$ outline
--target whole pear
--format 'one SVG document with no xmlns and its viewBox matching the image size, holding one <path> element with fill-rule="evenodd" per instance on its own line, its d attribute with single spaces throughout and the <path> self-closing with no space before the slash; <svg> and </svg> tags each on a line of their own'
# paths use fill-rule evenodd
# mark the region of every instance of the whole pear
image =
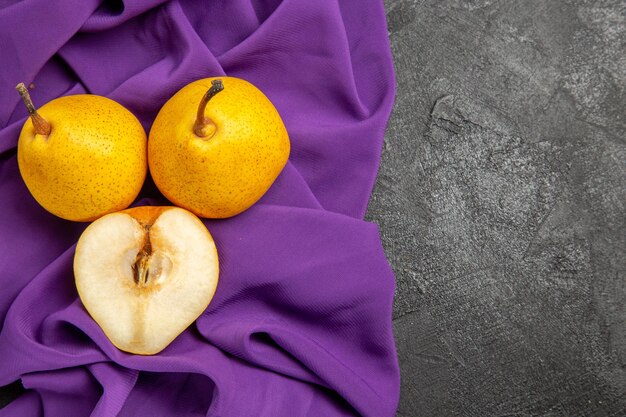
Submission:
<svg viewBox="0 0 626 417">
<path fill-rule="evenodd" d="M 91 221 L 105 214 L 124 209 L 132 203 L 142 187 L 147 171 L 147 141 L 144 129 L 133 114 L 117 102 L 101 96 L 87 94 L 66 96 L 55 99 L 36 110 L 24 85 L 20 83 L 17 88 L 29 111 L 30 117 L 26 121 L 21 131 L 18 142 L 17 156 L 20 172 L 29 191 L 42 207 L 56 216 L 73 221 Z"/>
<path fill-rule="evenodd" d="M 185 86 L 166 102 L 158 114 L 150 131 L 148 143 L 148 156 L 150 171 L 159 190 L 173 203 L 189 210 L 199 216 L 209 218 L 224 218 L 236 215 L 250 207 L 264 195 L 278 176 L 288 160 L 290 149 L 290 142 L 284 123 L 271 101 L 257 88 L 247 81 L 232 77 L 217 77 L 198 80 Z"/>
</svg>

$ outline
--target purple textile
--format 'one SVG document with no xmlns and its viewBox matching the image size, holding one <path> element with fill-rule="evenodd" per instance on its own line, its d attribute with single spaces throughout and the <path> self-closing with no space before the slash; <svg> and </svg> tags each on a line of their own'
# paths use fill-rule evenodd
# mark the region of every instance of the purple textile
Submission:
<svg viewBox="0 0 626 417">
<path fill-rule="evenodd" d="M 394 416 L 399 394 L 399 374 L 391 327 L 391 310 L 395 279 L 383 253 L 376 226 L 362 220 L 377 171 L 384 132 L 394 98 L 394 79 L 382 1 L 293 0 L 167 1 L 26 0 L 18 3 L 0 1 L 0 272 L 0 318 L 4 320 L 0 338 L 0 386 L 21 378 L 27 392 L 1 411 L 0 416 L 213 416 L 226 417 L 271 416 Z M 138 116 L 147 131 L 161 105 L 180 88 L 195 79 L 220 75 L 243 77 L 257 86 L 276 104 L 293 142 L 289 164 L 265 197 L 247 212 L 227 220 L 204 221 L 217 242 L 221 271 L 216 297 L 198 320 L 159 355 L 144 357 L 127 354 L 114 348 L 80 303 L 74 284 L 72 264 L 76 241 L 87 224 L 64 221 L 44 211 L 29 194 L 18 172 L 15 144 L 27 113 L 13 87 L 19 82 L 34 83 L 33 99 L 38 106 L 58 96 L 87 92 L 107 96 L 123 104 Z M 149 180 L 135 204 L 168 204 Z"/>
</svg>

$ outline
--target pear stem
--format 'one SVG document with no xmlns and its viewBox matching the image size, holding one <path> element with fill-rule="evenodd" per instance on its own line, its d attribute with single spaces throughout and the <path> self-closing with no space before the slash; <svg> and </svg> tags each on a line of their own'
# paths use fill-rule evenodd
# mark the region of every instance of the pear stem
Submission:
<svg viewBox="0 0 626 417">
<path fill-rule="evenodd" d="M 51 131 L 51 127 L 50 123 L 46 120 L 39 114 L 34 106 L 27 88 L 24 83 L 19 83 L 16 88 L 27 108 L 29 114 L 32 120 L 33 125 L 36 133 L 40 135 L 48 136 Z"/>
<path fill-rule="evenodd" d="M 206 137 L 215 133 L 215 124 L 208 118 L 204 115 L 207 104 L 213 97 L 224 89 L 222 80 L 217 79 L 212 81 L 212 86 L 203 97 L 198 108 L 196 120 L 193 127 L 194 134 L 199 137 Z"/>
</svg>

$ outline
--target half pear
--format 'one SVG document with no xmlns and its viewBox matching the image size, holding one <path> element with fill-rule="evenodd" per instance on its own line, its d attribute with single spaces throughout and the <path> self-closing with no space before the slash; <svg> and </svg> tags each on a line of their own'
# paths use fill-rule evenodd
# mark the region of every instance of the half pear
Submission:
<svg viewBox="0 0 626 417">
<path fill-rule="evenodd" d="M 84 306 L 112 343 L 121 350 L 135 354 L 150 355 L 160 352 L 191 324 L 208 306 L 216 290 L 219 272 L 218 256 L 213 238 L 202 222 L 192 212 L 176 207 L 157 207 L 143 206 L 103 216 L 88 226 L 79 239 L 74 259 L 74 271 L 77 289 Z"/>
</svg>

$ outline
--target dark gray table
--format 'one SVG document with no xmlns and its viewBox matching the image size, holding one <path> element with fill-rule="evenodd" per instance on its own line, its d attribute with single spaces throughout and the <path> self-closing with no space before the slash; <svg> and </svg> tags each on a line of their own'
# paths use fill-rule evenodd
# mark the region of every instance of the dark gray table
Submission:
<svg viewBox="0 0 626 417">
<path fill-rule="evenodd" d="M 510 0 L 399 0 L 386 2 L 387 16 L 397 75 L 397 100 L 388 130 L 382 163 L 367 217 L 380 225 L 386 252 L 397 276 L 394 328 L 402 374 L 400 416 L 626 416 L 626 316 L 625 312 L 626 228 L 626 3 L 622 0 Z"/>
<path fill-rule="evenodd" d="M 626 6 L 622 0 L 391 0 L 386 2 L 389 31 L 396 65 L 398 90 L 395 110 L 388 129 L 382 164 L 367 217 L 380 225 L 386 252 L 397 276 L 394 328 L 402 373 L 402 392 L 398 416 L 521 416 L 626 416 L 626 316 L 625 312 L 626 228 L 626 99 Z M 17 384 L 0 391 L 0 405 L 21 391 Z"/>
</svg>

